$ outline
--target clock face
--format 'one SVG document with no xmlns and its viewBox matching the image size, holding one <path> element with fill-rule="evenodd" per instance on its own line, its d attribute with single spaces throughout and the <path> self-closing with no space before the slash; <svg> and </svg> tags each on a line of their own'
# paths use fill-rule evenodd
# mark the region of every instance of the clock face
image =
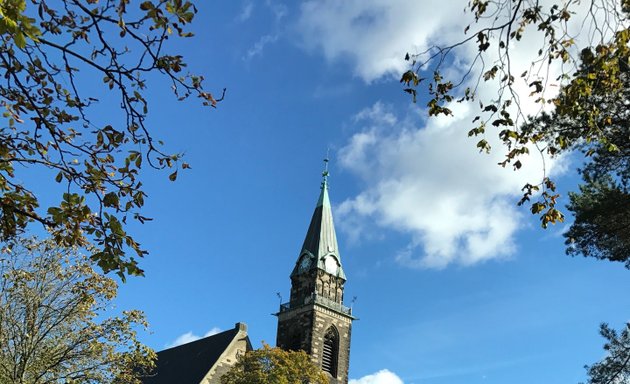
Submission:
<svg viewBox="0 0 630 384">
<path fill-rule="evenodd" d="M 307 270 L 311 263 L 310 257 L 308 255 L 304 255 L 301 261 L 299 266 L 299 270 L 303 272 L 303 271 Z"/>
<path fill-rule="evenodd" d="M 325 271 L 331 274 L 336 275 L 338 271 L 338 265 L 337 260 L 333 257 L 330 256 L 326 258 L 325 263 Z"/>
</svg>

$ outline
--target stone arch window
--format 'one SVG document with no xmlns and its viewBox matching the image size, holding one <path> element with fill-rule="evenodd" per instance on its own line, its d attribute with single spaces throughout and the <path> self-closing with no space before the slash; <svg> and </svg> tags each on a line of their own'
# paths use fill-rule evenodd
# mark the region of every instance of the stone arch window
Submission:
<svg viewBox="0 0 630 384">
<path fill-rule="evenodd" d="M 331 376 L 336 377 L 337 375 L 338 357 L 339 345 L 339 335 L 337 329 L 332 325 L 326 332 L 324 339 L 323 347 L 322 364 L 322 369 L 324 372 L 328 372 Z"/>
</svg>

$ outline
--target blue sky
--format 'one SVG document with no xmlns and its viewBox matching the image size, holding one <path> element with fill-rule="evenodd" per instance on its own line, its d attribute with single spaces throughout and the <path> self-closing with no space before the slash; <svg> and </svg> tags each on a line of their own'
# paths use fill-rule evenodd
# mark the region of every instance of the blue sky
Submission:
<svg viewBox="0 0 630 384">
<path fill-rule="evenodd" d="M 262 1 L 198 2 L 199 13 L 193 27 L 195 38 L 171 43 L 170 49 L 183 53 L 191 71 L 204 74 L 207 88 L 217 93 L 226 86 L 226 97 L 217 110 L 203 109 L 194 102 L 176 103 L 165 84 L 152 83 L 149 123 L 171 151 L 184 152 L 192 167 L 171 184 L 165 174 L 147 170 L 145 182 L 148 197 L 145 214 L 156 220 L 131 229 L 150 254 L 142 263 L 147 277 L 133 279 L 121 286 L 117 308 L 135 307 L 145 310 L 153 331 L 143 339 L 158 351 L 176 342 L 231 328 L 238 321 L 247 322 L 253 344 L 275 343 L 278 291 L 285 300 L 289 297 L 290 276 L 319 193 L 323 158 L 330 149 L 330 189 L 343 265 L 347 275 L 346 304 L 355 296 L 354 313 L 360 318 L 353 327 L 350 374 L 355 384 L 546 383 L 576 383 L 585 379 L 583 366 L 604 356 L 597 327 L 601 321 L 618 327 L 628 320 L 630 281 L 622 265 L 564 256 L 562 225 L 542 231 L 537 219 L 515 205 L 522 183 L 541 177 L 541 161 L 533 155 L 519 173 L 495 165 L 502 156 L 500 144 L 491 155 L 479 154 L 466 134 L 473 111 L 467 106 L 455 106 L 455 117 L 427 120 L 422 102 L 414 106 L 397 81 L 406 67 L 404 53 L 462 34 L 464 2 L 428 2 L 371 0 L 339 2 L 330 0 L 297 2 L 270 0 Z M 568 158 L 546 162 L 549 171 L 560 179 L 563 191 L 575 187 L 574 162 Z M 463 50 L 457 59 L 466 62 L 469 52 Z"/>
</svg>

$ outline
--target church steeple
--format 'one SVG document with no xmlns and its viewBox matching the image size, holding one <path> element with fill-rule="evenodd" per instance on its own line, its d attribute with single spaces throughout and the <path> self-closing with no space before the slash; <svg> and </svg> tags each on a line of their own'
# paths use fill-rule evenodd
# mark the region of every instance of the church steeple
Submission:
<svg viewBox="0 0 630 384">
<path fill-rule="evenodd" d="M 342 267 L 328 191 L 328 159 L 326 159 L 320 193 L 306 236 L 291 275 L 291 288 L 290 301 L 281 305 L 278 314 L 278 324 L 277 345 L 282 348 L 295 350 L 302 349 L 310 355 L 312 361 L 320 366 L 329 376 L 330 384 L 348 384 L 348 378 L 351 326 L 354 319 L 351 309 L 343 305 L 344 288 L 346 277 Z"/>
<path fill-rule="evenodd" d="M 327 270 L 327 257 L 335 260 L 337 264 L 336 269 L 331 260 L 328 261 L 328 272 L 336 275 L 344 280 L 346 279 L 341 264 L 341 259 L 333 219 L 331 205 L 328 192 L 328 159 L 325 159 L 325 168 L 322 174 L 323 179 L 321 183 L 321 189 L 317 204 L 314 212 L 297 262 L 291 276 L 313 269 Z M 303 266 L 307 263 L 304 261 L 305 254 L 311 262 L 308 269 Z"/>
</svg>

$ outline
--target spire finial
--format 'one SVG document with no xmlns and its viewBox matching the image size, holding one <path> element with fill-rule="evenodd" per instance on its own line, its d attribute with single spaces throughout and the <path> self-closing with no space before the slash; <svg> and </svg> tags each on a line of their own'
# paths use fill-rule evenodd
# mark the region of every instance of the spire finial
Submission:
<svg viewBox="0 0 630 384">
<path fill-rule="evenodd" d="M 328 148 L 326 158 L 322 161 L 324 161 L 324 169 L 322 173 L 323 180 L 322 183 L 322 187 L 327 186 L 327 184 L 329 173 L 328 169 L 329 157 L 329 149 L 331 148 Z"/>
</svg>

